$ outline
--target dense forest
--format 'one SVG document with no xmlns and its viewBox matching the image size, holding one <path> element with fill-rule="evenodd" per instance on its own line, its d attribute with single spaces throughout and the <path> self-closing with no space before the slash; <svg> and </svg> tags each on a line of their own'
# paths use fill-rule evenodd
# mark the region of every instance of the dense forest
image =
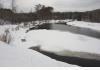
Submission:
<svg viewBox="0 0 100 70">
<path fill-rule="evenodd" d="M 100 9 L 95 10 L 91 11 L 81 12 L 55 12 L 51 11 L 54 9 L 51 7 L 45 7 L 40 10 L 35 11 L 37 12 L 25 13 L 14 13 L 12 10 L 8 9 L 2 9 L 1 7 L 0 12 L 0 19 L 6 20 L 14 22 L 25 22 L 37 20 L 47 20 L 56 19 L 54 20 L 58 19 L 56 20 L 60 19 L 58 20 L 67 19 L 71 19 L 81 21 L 96 22 L 100 22 Z"/>
</svg>

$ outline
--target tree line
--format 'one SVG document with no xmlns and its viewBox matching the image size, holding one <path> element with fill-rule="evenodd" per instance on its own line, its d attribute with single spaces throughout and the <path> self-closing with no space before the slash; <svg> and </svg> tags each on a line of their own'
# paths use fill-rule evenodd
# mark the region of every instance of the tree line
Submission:
<svg viewBox="0 0 100 70">
<path fill-rule="evenodd" d="M 100 9 L 95 10 L 91 11 L 81 12 L 56 12 L 52 11 L 55 9 L 52 7 L 39 4 L 35 6 L 35 12 L 27 13 L 16 13 L 14 9 L 14 12 L 13 10 L 0 8 L 0 19 L 7 20 L 14 22 L 25 22 L 39 20 L 52 20 L 50 19 L 58 20 L 71 19 L 81 21 L 96 22 L 100 22 Z"/>
</svg>

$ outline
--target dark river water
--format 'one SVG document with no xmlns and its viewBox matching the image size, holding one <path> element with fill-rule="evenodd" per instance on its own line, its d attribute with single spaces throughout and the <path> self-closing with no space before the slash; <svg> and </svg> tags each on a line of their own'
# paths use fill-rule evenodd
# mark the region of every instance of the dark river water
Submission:
<svg viewBox="0 0 100 70">
<path fill-rule="evenodd" d="M 97 31 L 92 29 L 79 27 L 75 26 L 67 25 L 56 24 L 52 24 L 51 30 L 52 29 L 53 30 L 57 30 L 68 31 L 74 33 L 88 36 L 100 39 L 100 31 Z"/>
<path fill-rule="evenodd" d="M 64 56 L 58 55 L 54 53 L 49 52 L 41 50 L 39 47 L 30 47 L 32 48 L 28 48 L 34 50 L 43 54 L 49 57 L 58 61 L 59 61 L 71 64 L 77 65 L 83 67 L 100 67 L 100 61 L 99 60 L 91 59 L 82 58 L 70 56 Z"/>
</svg>

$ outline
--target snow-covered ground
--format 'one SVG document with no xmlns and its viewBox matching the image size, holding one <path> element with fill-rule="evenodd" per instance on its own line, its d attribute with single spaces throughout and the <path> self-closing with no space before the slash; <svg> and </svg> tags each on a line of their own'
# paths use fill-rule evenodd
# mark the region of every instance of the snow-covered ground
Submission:
<svg viewBox="0 0 100 70">
<path fill-rule="evenodd" d="M 34 45 L 34 43 L 42 47 L 40 48 L 47 51 L 56 52 L 67 50 L 82 52 L 84 52 L 95 53 L 100 54 L 100 40 L 98 39 L 93 38 L 86 36 L 75 34 L 68 32 L 64 32 L 53 30 L 33 30 L 26 34 L 26 41 L 33 44 L 31 45 Z"/>
<path fill-rule="evenodd" d="M 72 22 L 68 22 L 67 24 L 74 26 L 82 27 L 87 28 L 88 28 L 100 31 L 100 23 L 94 23 L 81 21 L 74 21 Z"/>
<path fill-rule="evenodd" d="M 0 67 L 10 67 L 8 66 L 13 67 L 14 65 L 14 67 L 18 66 L 16 67 L 23 67 L 21 66 L 25 67 L 23 66 L 30 67 L 40 67 L 38 66 L 42 67 L 40 66 L 46 67 L 50 66 L 55 67 L 72 67 L 77 65 L 73 65 L 58 61 L 55 60 L 48 57 L 37 52 L 32 50 L 26 49 L 19 47 L 21 48 L 11 46 L 0 41 Z"/>
<path fill-rule="evenodd" d="M 33 50 L 28 49 L 32 43 L 29 44 L 29 42 L 24 44 L 21 40 L 21 39 L 25 38 L 26 34 L 26 32 L 25 34 L 26 29 L 21 28 L 18 30 L 14 30 L 13 32 L 12 28 L 16 28 L 16 26 L 9 26 L 11 27 L 7 26 L 9 27 L 5 26 L 4 27 L 2 26 L 0 27 L 2 30 L 0 32 L 1 34 L 5 32 L 4 31 L 7 29 L 10 29 L 10 33 L 13 39 L 11 40 L 10 44 L 6 44 L 6 43 L 0 41 L 0 67 L 14 67 L 12 66 L 16 67 L 20 67 L 24 66 L 29 67 L 74 67 L 74 66 L 76 67 L 77 65 L 74 65 L 58 61 L 55 60 L 50 58 L 49 57 L 37 52 Z M 25 46 L 29 46 L 27 47 L 25 49 Z"/>
<path fill-rule="evenodd" d="M 90 53 L 95 54 L 100 54 L 100 39 L 94 38 L 87 36 L 71 33 L 66 31 L 52 30 L 33 30 L 26 33 L 27 28 L 21 28 L 15 29 L 18 27 L 15 25 L 3 25 L 5 26 L 0 26 L 0 34 L 1 34 L 6 30 L 4 29 L 9 29 L 12 37 L 12 39 L 9 45 L 4 43 L 0 41 L 0 66 L 76 66 L 74 65 L 73 65 L 65 63 L 58 61 L 57 61 L 46 56 L 33 50 L 28 49 L 28 48 L 33 47 L 40 46 L 42 50 L 51 52 L 58 53 L 63 51 L 67 51 L 82 52 Z M 70 22 L 67 24 L 74 25 L 81 27 L 86 26 L 88 26 L 85 28 L 92 28 L 90 29 L 100 30 L 100 25 L 97 23 L 91 23 L 91 25 L 88 21 L 86 25 L 85 22 L 81 21 L 72 21 L 74 22 Z M 81 25 L 82 26 L 78 26 L 80 25 Z M 53 20 L 52 22 L 54 22 Z M 78 25 L 76 24 L 80 24 Z"/>
</svg>

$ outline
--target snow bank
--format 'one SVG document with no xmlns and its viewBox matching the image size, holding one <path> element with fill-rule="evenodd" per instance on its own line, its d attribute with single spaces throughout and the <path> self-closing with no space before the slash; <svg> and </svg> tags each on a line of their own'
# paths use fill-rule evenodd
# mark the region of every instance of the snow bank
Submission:
<svg viewBox="0 0 100 70">
<path fill-rule="evenodd" d="M 93 38 L 86 36 L 75 34 L 68 32 L 64 32 L 52 30 L 32 30 L 34 31 L 30 31 L 27 35 L 26 33 L 26 40 L 27 40 L 26 44 L 28 44 L 28 43 L 34 46 L 35 46 L 37 45 L 42 47 L 40 48 L 46 51 L 54 52 L 58 52 L 68 50 L 73 51 L 84 52 L 95 53 L 100 54 L 100 40 L 95 38 Z M 31 45 L 30 47 L 32 47 Z"/>
<path fill-rule="evenodd" d="M 74 21 L 72 22 L 68 22 L 67 24 L 75 26 L 83 27 L 92 29 L 100 31 L 100 23 L 94 23 L 81 21 Z"/>
<path fill-rule="evenodd" d="M 58 67 L 64 66 L 62 67 L 67 66 L 71 66 L 72 67 L 76 65 L 71 65 L 66 63 L 60 62 L 52 59 L 37 52 L 32 50 L 26 49 L 19 47 L 21 48 L 15 47 L 13 47 L 4 43 L 0 41 L 0 67 L 6 67 L 4 66 L 8 67 L 11 66 L 11 67 L 15 66 L 13 67 L 23 67 L 21 66 L 25 67 L 24 66 L 30 67 L 35 66 L 46 66 L 44 67 L 49 66 L 60 66 Z"/>
</svg>

